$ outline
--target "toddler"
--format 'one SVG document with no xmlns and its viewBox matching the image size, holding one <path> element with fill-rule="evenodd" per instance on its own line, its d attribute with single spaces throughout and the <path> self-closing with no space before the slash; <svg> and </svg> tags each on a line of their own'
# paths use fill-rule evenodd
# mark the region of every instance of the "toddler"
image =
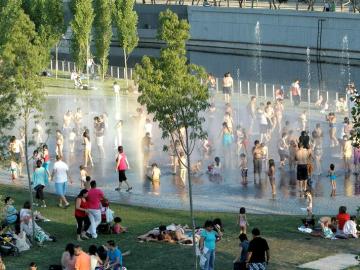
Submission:
<svg viewBox="0 0 360 270">
<path fill-rule="evenodd" d="M 113 233 L 115 234 L 119 234 L 127 232 L 127 228 L 122 226 L 121 224 L 122 220 L 120 217 L 115 217 L 114 220 L 114 224 L 112 230 Z"/>
<path fill-rule="evenodd" d="M 86 181 L 87 175 L 88 177 L 87 171 L 86 171 L 84 166 L 82 165 L 81 164 L 79 168 L 80 170 L 80 187 L 83 188 L 84 188 Z"/>
<path fill-rule="evenodd" d="M 240 167 L 241 171 L 242 181 L 243 184 L 247 184 L 247 177 L 248 171 L 247 162 L 247 158 L 245 154 L 243 152 L 240 156 Z"/>
<path fill-rule="evenodd" d="M 275 183 L 275 163 L 273 159 L 270 159 L 269 162 L 269 166 L 268 175 L 272 190 L 272 195 L 274 198 L 276 194 Z"/>
<path fill-rule="evenodd" d="M 246 217 L 246 209 L 243 207 L 241 207 L 239 211 L 238 222 L 239 227 L 240 225 L 240 234 L 242 233 L 246 234 L 247 228 L 248 225 L 249 227 L 249 224 Z"/>
<path fill-rule="evenodd" d="M 330 180 L 331 184 L 332 191 L 331 196 L 335 196 L 336 194 L 336 181 L 335 166 L 334 164 L 330 164 L 330 168 L 328 172 L 328 176 Z"/>
<path fill-rule="evenodd" d="M 306 190 L 305 193 L 307 205 L 307 208 L 306 208 L 308 215 L 308 217 L 311 217 L 312 215 L 313 202 L 312 195 L 310 190 Z"/>
</svg>

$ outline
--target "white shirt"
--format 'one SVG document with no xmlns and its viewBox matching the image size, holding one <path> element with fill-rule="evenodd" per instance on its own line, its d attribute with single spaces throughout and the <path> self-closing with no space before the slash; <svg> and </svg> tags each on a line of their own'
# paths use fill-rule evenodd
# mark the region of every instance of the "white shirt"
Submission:
<svg viewBox="0 0 360 270">
<path fill-rule="evenodd" d="M 344 225 L 343 230 L 344 234 L 348 235 L 352 235 L 353 237 L 358 238 L 357 234 L 356 223 L 354 221 L 350 220 L 348 220 Z"/>
<path fill-rule="evenodd" d="M 69 169 L 68 165 L 64 162 L 60 160 L 61 161 L 56 161 L 53 168 L 54 178 L 55 183 L 63 183 L 68 181 L 67 173 Z"/>
<path fill-rule="evenodd" d="M 120 90 L 120 85 L 116 84 L 114 86 L 113 84 L 113 89 L 116 94 L 119 94 Z"/>
</svg>

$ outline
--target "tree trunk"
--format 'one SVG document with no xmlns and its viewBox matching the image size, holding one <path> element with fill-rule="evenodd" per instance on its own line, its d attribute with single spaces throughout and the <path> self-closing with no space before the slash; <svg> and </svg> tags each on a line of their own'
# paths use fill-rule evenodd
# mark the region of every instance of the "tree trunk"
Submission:
<svg viewBox="0 0 360 270">
<path fill-rule="evenodd" d="M 185 128 L 186 138 L 186 145 L 187 165 L 187 171 L 189 187 L 189 196 L 190 210 L 190 214 L 192 225 L 193 248 L 194 256 L 195 269 L 197 269 L 197 261 L 196 250 L 195 231 L 195 221 L 193 211 L 192 189 L 191 172 L 191 165 L 189 149 L 189 143 L 188 132 L 188 128 Z"/>
<path fill-rule="evenodd" d="M 129 87 L 128 78 L 127 61 L 127 56 L 125 48 L 123 48 L 124 60 L 125 69 L 124 73 L 124 77 L 126 81 L 126 83 L 127 89 Z M 128 89 L 127 90 L 128 92 Z"/>
<path fill-rule="evenodd" d="M 35 236 L 35 222 L 33 210 L 33 200 L 31 182 L 30 169 L 29 165 L 28 150 L 28 124 L 29 114 L 28 109 L 25 113 L 24 118 L 24 123 L 25 143 L 24 148 L 25 152 L 25 161 L 27 173 L 28 183 L 29 192 L 29 196 L 31 208 L 32 230 L 32 243 L 34 246 Z"/>
<path fill-rule="evenodd" d="M 58 76 L 58 44 L 56 44 L 55 51 L 56 62 L 55 65 L 55 77 L 57 80 Z"/>
<path fill-rule="evenodd" d="M 87 82 L 88 88 L 90 87 L 89 78 L 89 69 L 88 65 L 89 57 L 89 38 L 87 41 L 87 46 L 86 61 L 86 66 L 87 78 Z"/>
<path fill-rule="evenodd" d="M 105 68 L 105 59 L 106 61 L 105 57 L 105 55 L 102 60 L 101 71 L 101 77 L 103 82 L 105 78 L 105 71 L 106 73 Z"/>
</svg>

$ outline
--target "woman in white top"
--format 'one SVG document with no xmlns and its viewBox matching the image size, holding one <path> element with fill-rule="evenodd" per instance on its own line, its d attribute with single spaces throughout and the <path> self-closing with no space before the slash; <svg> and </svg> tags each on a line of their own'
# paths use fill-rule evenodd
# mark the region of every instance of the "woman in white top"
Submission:
<svg viewBox="0 0 360 270">
<path fill-rule="evenodd" d="M 88 130 L 85 130 L 84 134 L 83 132 L 83 137 L 84 143 L 83 143 L 85 147 L 84 150 L 84 167 L 87 167 L 88 162 L 90 159 L 91 166 L 94 166 L 92 157 L 91 152 L 91 143 L 89 134 Z"/>
<path fill-rule="evenodd" d="M 101 259 L 99 257 L 97 253 L 97 247 L 95 245 L 91 245 L 89 248 L 90 262 L 91 263 L 90 268 L 89 270 L 95 270 L 97 266 L 98 267 L 102 265 L 103 265 L 103 263 Z"/>
<path fill-rule="evenodd" d="M 225 102 L 228 103 L 230 102 L 230 97 L 233 86 L 233 80 L 230 73 L 228 72 L 224 74 L 223 81 L 223 90 Z"/>
</svg>

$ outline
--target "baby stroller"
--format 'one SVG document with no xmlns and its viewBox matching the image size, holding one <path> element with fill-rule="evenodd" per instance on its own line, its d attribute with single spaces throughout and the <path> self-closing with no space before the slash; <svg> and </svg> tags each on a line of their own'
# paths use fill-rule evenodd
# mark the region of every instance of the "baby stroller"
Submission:
<svg viewBox="0 0 360 270">
<path fill-rule="evenodd" d="M 98 225 L 97 230 L 100 233 L 107 234 L 111 234 L 111 230 L 112 228 L 111 223 L 112 223 L 114 218 L 113 215 L 114 212 L 109 208 L 109 201 L 105 199 L 101 203 L 101 223 Z"/>
<path fill-rule="evenodd" d="M 16 246 L 16 239 L 10 234 L 4 234 L 0 236 L 0 250 L 1 256 L 19 256 L 19 251 L 17 247 Z"/>
</svg>

